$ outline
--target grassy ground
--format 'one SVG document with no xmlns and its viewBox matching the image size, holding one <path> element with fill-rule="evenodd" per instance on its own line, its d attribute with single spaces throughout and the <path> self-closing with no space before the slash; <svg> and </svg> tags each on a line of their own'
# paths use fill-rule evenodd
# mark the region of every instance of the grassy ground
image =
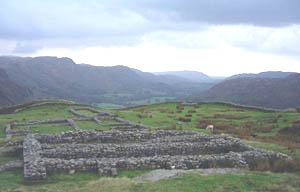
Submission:
<svg viewBox="0 0 300 192">
<path fill-rule="evenodd" d="M 125 107 L 121 105 L 118 105 L 110 103 L 99 103 L 95 105 L 98 107 L 108 109 L 120 109 Z"/>
<path fill-rule="evenodd" d="M 245 139 L 252 139 L 256 136 L 255 140 L 275 143 L 287 145 L 294 144 L 294 148 L 300 148 L 299 144 L 300 142 L 300 113 L 290 112 L 263 112 L 252 109 L 242 109 L 234 107 L 214 104 L 204 104 L 196 106 L 187 106 L 183 107 L 176 103 L 164 103 L 138 107 L 116 111 L 119 116 L 126 119 L 153 127 L 155 129 L 160 129 L 193 130 L 209 134 L 209 132 L 205 129 L 207 125 L 214 124 L 214 133 L 227 133 Z M 294 126 L 293 132 L 287 131 L 284 135 L 281 130 Z M 294 141 L 291 141 L 291 136 Z"/>
<path fill-rule="evenodd" d="M 85 191 L 115 192 L 126 191 L 140 192 L 138 191 L 149 192 L 157 191 L 166 192 L 177 192 L 227 191 L 286 191 L 288 192 L 299 191 L 300 187 L 300 180 L 299 176 L 288 174 L 278 174 L 266 172 L 254 172 L 244 171 L 240 174 L 210 175 L 212 176 L 201 176 L 197 174 L 187 174 L 181 177 L 170 179 L 161 180 L 157 182 L 150 182 L 138 181 L 131 178 L 132 173 L 126 172 L 130 174 L 124 173 L 114 178 L 99 178 L 96 173 L 76 173 L 75 175 L 59 174 L 49 176 L 47 181 L 43 183 L 38 183 L 32 184 L 23 182 L 22 177 L 22 170 L 16 170 L 7 172 L 0 173 L 0 191 L 7 191 L 11 190 L 20 191 L 42 191 L 46 192 L 57 191 L 70 191 L 74 192 Z"/>
<path fill-rule="evenodd" d="M 165 103 L 120 110 L 105 110 L 116 114 L 125 119 L 150 126 L 154 129 L 193 130 L 204 133 L 213 134 L 205 129 L 208 124 L 214 124 L 216 133 L 227 133 L 242 138 L 248 144 L 260 148 L 281 152 L 296 158 L 300 158 L 299 135 L 299 130 L 297 124 L 300 119 L 300 113 L 286 112 L 266 113 L 255 110 L 241 109 L 223 105 L 205 104 L 197 106 L 182 107 L 176 103 Z M 23 178 L 23 169 L 0 173 L 0 191 L 11 191 L 15 190 L 24 191 L 141 191 L 145 192 L 150 191 L 181 191 L 185 192 L 194 191 L 300 191 L 300 173 L 289 174 L 281 173 L 259 172 L 252 172 L 246 171 L 241 175 L 230 174 L 224 175 L 202 176 L 195 174 L 188 174 L 180 178 L 162 180 L 158 182 L 148 182 L 136 181 L 133 178 L 148 171 L 121 171 L 116 178 L 99 178 L 96 173 L 76 173 L 75 175 L 61 174 L 49 175 L 48 180 L 42 183 L 24 183 Z M 18 122 L 25 122 L 50 119 L 63 118 L 70 118 L 74 117 L 68 110 L 74 106 L 69 106 L 58 105 L 54 106 L 45 106 L 29 109 L 16 114 L 0 115 L 0 140 L 0 144 L 4 146 L 5 140 L 1 138 L 5 138 L 4 128 L 7 123 Z M 106 130 L 110 127 L 104 126 L 99 126 L 95 121 L 76 121 L 76 123 L 81 129 L 90 130 Z M 72 129 L 67 126 L 62 126 L 52 127 L 53 125 L 43 125 L 39 128 L 33 129 L 41 133 L 57 133 Z M 18 157 L 14 157 L 0 156 L 0 165 L 12 160 L 20 159 Z M 103 121 L 104 124 L 116 123 L 112 121 Z M 16 129 L 24 129 L 25 127 L 20 126 Z"/>
<path fill-rule="evenodd" d="M 127 104 L 132 105 L 139 105 L 152 104 L 156 103 L 165 102 L 168 100 L 174 99 L 174 97 L 152 97 L 152 98 L 140 100 L 134 101 L 128 101 Z"/>
<path fill-rule="evenodd" d="M 94 121 L 90 120 L 88 121 L 75 121 L 76 125 L 78 125 L 80 129 L 85 130 L 95 131 L 96 130 L 108 130 L 109 127 L 101 126 Z"/>
<path fill-rule="evenodd" d="M 88 110 L 77 110 L 77 112 L 83 115 L 90 116 L 90 117 L 95 116 L 98 114 L 93 112 L 92 112 Z"/>
<path fill-rule="evenodd" d="M 6 124 L 16 122 L 21 122 L 25 123 L 26 122 L 43 120 L 61 118 L 73 118 L 74 116 L 68 110 L 74 106 L 59 105 L 56 105 L 52 106 L 45 106 L 37 107 L 22 111 L 18 113 L 14 114 L 8 114 L 0 115 L 0 138 L 4 138 L 5 136 L 4 129 Z M 60 128 L 48 130 L 44 129 L 39 130 L 44 133 L 55 133 L 69 129 L 65 127 L 66 128 Z M 24 129 L 24 127 L 20 126 L 19 129 Z"/>
<path fill-rule="evenodd" d="M 41 125 L 36 125 L 36 128 L 30 128 L 30 132 L 34 133 L 45 134 L 51 134 L 60 133 L 66 131 L 72 131 L 74 130 L 71 126 L 67 125 L 50 124 L 39 124 Z"/>
<path fill-rule="evenodd" d="M 294 158 L 300 158 L 300 148 L 294 149 L 290 149 L 287 147 L 282 145 L 270 143 L 256 141 L 252 141 L 247 140 L 243 141 L 247 144 L 257 148 L 259 148 L 274 151 L 286 154 Z"/>
</svg>

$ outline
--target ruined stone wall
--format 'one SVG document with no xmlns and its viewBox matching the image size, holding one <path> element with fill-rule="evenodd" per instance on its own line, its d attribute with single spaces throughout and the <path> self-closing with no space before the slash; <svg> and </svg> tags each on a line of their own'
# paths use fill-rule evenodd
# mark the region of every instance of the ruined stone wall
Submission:
<svg viewBox="0 0 300 192">
<path fill-rule="evenodd" d="M 187 169 L 210 168 L 251 168 L 262 160 L 273 161 L 280 159 L 288 159 L 288 156 L 279 153 L 256 149 L 245 144 L 239 139 L 231 137 L 227 135 L 213 135 L 209 136 L 190 131 L 159 131 L 149 132 L 145 131 L 137 132 L 128 132 L 114 131 L 96 132 L 81 131 L 77 132 L 66 132 L 62 134 L 52 135 L 28 135 L 24 142 L 24 178 L 27 180 L 41 180 L 46 178 L 47 173 L 67 172 L 72 173 L 79 171 L 90 171 L 97 172 L 101 175 L 109 176 L 116 175 L 118 171 L 123 170 L 156 169 Z M 92 144 L 87 144 L 90 142 L 99 142 Z"/>
<path fill-rule="evenodd" d="M 51 158 L 71 159 L 86 158 L 100 158 L 135 157 L 146 157 L 158 155 L 185 155 L 208 154 L 212 154 L 227 153 L 231 151 L 238 152 L 242 152 L 246 150 L 246 148 L 242 148 L 235 143 L 228 142 L 223 144 L 215 143 L 211 143 L 206 144 L 200 143 L 175 142 L 177 143 L 151 143 L 129 144 L 118 144 L 120 145 L 112 144 L 67 144 L 56 146 L 44 146 L 41 155 L 42 157 Z"/>
<path fill-rule="evenodd" d="M 61 134 L 55 134 L 51 135 L 45 134 L 37 135 L 36 138 L 42 143 L 54 144 L 63 143 L 89 143 L 93 142 L 108 143 L 116 143 L 137 142 L 141 142 L 146 141 L 151 139 L 162 138 L 168 136 L 174 136 L 193 135 L 197 133 L 193 131 L 156 131 L 152 132 L 144 131 L 120 131 L 112 130 L 110 131 L 81 131 L 74 132 L 72 131 L 68 131 Z"/>
<path fill-rule="evenodd" d="M 32 134 L 28 134 L 24 140 L 23 144 L 23 148 L 24 168 L 24 179 L 27 180 L 41 180 L 46 179 L 47 175 L 43 160 L 40 155 L 41 149 L 42 151 L 41 145 L 34 137 Z"/>
</svg>

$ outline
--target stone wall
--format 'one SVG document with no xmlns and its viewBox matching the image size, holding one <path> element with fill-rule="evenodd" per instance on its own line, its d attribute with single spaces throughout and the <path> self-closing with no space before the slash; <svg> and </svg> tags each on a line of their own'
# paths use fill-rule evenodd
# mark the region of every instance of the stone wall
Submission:
<svg viewBox="0 0 300 192">
<path fill-rule="evenodd" d="M 174 136 L 193 135 L 197 133 L 193 131 L 155 131 L 151 132 L 145 131 L 122 131 L 112 130 L 110 131 L 68 131 L 61 134 L 54 134 L 50 135 L 46 134 L 37 135 L 36 137 L 39 142 L 44 143 L 52 144 L 67 143 L 89 143 L 93 142 L 106 143 L 116 143 L 137 142 L 142 142 L 147 141 L 151 139 L 161 138 L 169 136 Z M 205 137 L 205 135 L 202 136 Z"/>
<path fill-rule="evenodd" d="M 73 173 L 77 171 L 90 171 L 97 172 L 102 176 L 109 176 L 116 175 L 118 171 L 123 170 L 156 169 L 187 169 L 210 168 L 252 168 L 262 160 L 273 161 L 280 159 L 288 159 L 289 157 L 280 153 L 256 149 L 243 143 L 240 139 L 234 138 L 227 135 L 213 135 L 209 136 L 191 131 L 155 131 L 151 132 L 145 131 L 135 132 L 108 131 L 98 132 L 78 131 L 80 132 L 66 132 L 62 134 L 52 135 L 28 135 L 24 142 L 24 176 L 26 180 L 41 180 L 46 178 L 47 173 L 53 173 L 62 172 Z M 87 144 L 91 142 L 97 142 L 99 143 Z"/>
<path fill-rule="evenodd" d="M 24 168 L 24 179 L 27 180 L 41 180 L 46 179 L 47 175 L 45 165 L 43 160 L 40 155 L 41 149 L 42 151 L 41 145 L 34 137 L 32 134 L 28 134 L 24 140 L 23 144 L 23 148 Z"/>
</svg>

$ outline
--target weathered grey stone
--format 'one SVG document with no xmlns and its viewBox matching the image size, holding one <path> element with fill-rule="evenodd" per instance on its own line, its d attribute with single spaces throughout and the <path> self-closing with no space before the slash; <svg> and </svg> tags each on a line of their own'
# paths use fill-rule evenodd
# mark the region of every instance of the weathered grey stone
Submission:
<svg viewBox="0 0 300 192">
<path fill-rule="evenodd" d="M 46 179 L 46 169 L 44 165 L 45 165 L 42 158 L 40 156 L 41 147 L 40 143 L 36 140 L 32 134 L 28 134 L 24 140 L 23 145 L 24 168 L 24 179 L 27 180 L 41 180 Z"/>
<path fill-rule="evenodd" d="M 77 132 L 66 132 L 62 134 L 52 135 L 28 135 L 24 142 L 24 176 L 26 180 L 46 179 L 46 173 L 66 172 L 71 174 L 78 171 L 89 171 L 98 172 L 100 176 L 115 176 L 119 170 L 164 169 L 181 169 L 185 170 L 205 168 L 252 168 L 257 163 L 262 160 L 274 161 L 280 159 L 288 159 L 289 157 L 279 153 L 256 149 L 241 142 L 241 140 L 227 135 L 207 135 L 201 134 L 191 131 L 156 131 L 152 132 L 144 131 L 134 131 L 130 132 L 112 131 L 94 132 L 81 131 Z M 100 142 L 103 144 L 86 144 L 90 142 Z M 134 143 L 121 143 L 123 142 L 136 142 Z"/>
<path fill-rule="evenodd" d="M 23 162 L 22 160 L 18 160 L 16 161 L 12 161 L 7 163 L 3 165 L 0 165 L 0 172 L 2 172 L 15 169 L 20 168 L 24 167 L 23 166 Z"/>
</svg>

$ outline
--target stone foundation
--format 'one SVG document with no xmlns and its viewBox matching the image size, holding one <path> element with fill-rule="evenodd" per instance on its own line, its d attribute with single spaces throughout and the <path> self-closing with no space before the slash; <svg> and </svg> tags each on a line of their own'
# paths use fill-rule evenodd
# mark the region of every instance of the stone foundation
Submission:
<svg viewBox="0 0 300 192">
<path fill-rule="evenodd" d="M 288 159 L 288 156 L 278 153 L 263 150 L 259 150 L 245 144 L 239 139 L 224 135 L 213 135 L 209 136 L 191 131 L 156 131 L 152 132 L 144 131 L 137 132 L 123 131 L 110 131 L 96 132 L 81 131 L 77 132 L 66 132 L 62 134 L 52 135 L 28 135 L 24 142 L 24 178 L 27 180 L 41 180 L 45 179 L 48 173 L 56 173 L 61 172 L 72 173 L 80 171 L 87 171 L 98 172 L 100 176 L 115 176 L 119 170 L 164 169 L 188 169 L 211 168 L 249 168 L 262 160 L 267 160 L 272 161 L 280 159 Z"/>
</svg>

